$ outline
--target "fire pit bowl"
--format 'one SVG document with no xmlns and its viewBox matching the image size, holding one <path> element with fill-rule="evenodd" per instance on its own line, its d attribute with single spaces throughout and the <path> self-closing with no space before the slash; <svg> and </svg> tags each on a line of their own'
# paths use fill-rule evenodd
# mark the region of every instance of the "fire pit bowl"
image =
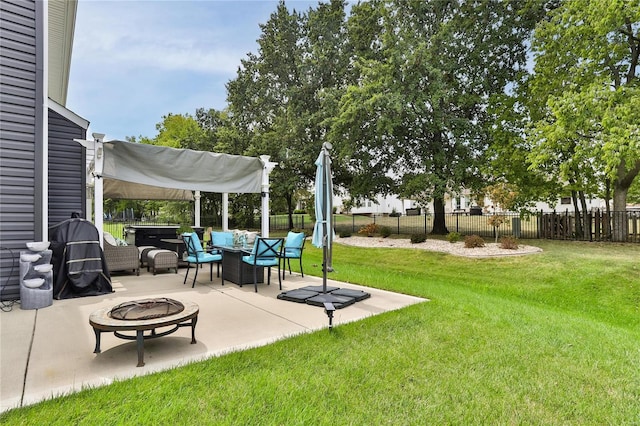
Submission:
<svg viewBox="0 0 640 426">
<path fill-rule="evenodd" d="M 165 298 L 149 299 L 136 300 L 122 303 L 112 308 L 102 308 L 92 313 L 89 318 L 89 322 L 94 331 L 96 339 L 95 353 L 100 353 L 100 337 L 102 332 L 113 332 L 116 337 L 129 340 L 135 340 L 138 354 L 138 367 L 144 366 L 144 340 L 166 336 L 173 333 L 182 327 L 191 327 L 191 344 L 196 344 L 195 331 L 199 309 L 196 303 L 188 301 L 181 301 Z M 135 335 L 123 333 L 134 331 Z M 166 331 L 155 331 L 160 328 Z"/>
<path fill-rule="evenodd" d="M 184 311 L 184 305 L 180 302 L 176 300 L 168 298 L 155 298 L 153 299 L 145 299 L 125 302 L 118 305 L 111 309 L 108 315 L 115 319 L 132 321 L 137 320 L 143 320 L 170 316 Z"/>
</svg>

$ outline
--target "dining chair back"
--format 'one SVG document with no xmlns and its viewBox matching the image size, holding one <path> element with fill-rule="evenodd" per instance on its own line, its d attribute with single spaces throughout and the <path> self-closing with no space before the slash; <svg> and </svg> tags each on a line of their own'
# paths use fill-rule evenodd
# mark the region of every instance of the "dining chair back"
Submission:
<svg viewBox="0 0 640 426">
<path fill-rule="evenodd" d="M 280 238 L 256 237 L 253 248 L 250 254 L 242 257 L 242 261 L 253 266 L 255 292 L 257 292 L 257 271 L 258 267 L 268 267 L 267 280 L 268 286 L 270 283 L 271 267 L 276 266 L 278 267 L 279 288 L 282 289 L 280 274 L 280 260 L 282 256 L 282 251 L 284 239 Z"/>
<path fill-rule="evenodd" d="M 205 252 L 201 244 L 197 233 L 193 232 L 194 233 L 184 233 L 182 236 L 187 254 L 187 271 L 183 283 L 186 283 L 187 278 L 191 265 L 195 264 L 195 273 L 192 285 L 192 289 L 195 285 L 200 265 L 210 263 L 210 281 L 212 281 L 212 271 L 213 263 L 217 263 L 217 276 L 220 277 L 220 266 L 222 259 L 222 254 L 213 254 Z M 222 285 L 224 285 L 224 276 L 222 280 Z"/>
<path fill-rule="evenodd" d="M 285 279 L 286 266 L 288 265 L 289 271 L 291 276 L 291 270 L 290 259 L 299 259 L 300 271 L 303 278 L 304 276 L 302 264 L 302 254 L 306 239 L 304 233 L 289 232 L 286 237 L 282 254 L 282 260 L 283 264 L 282 271 L 282 279 Z"/>
</svg>

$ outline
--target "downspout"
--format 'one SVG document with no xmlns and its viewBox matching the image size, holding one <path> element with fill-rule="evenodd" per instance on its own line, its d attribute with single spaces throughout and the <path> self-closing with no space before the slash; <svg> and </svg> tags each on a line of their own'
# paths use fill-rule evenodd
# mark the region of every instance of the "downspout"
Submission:
<svg viewBox="0 0 640 426">
<path fill-rule="evenodd" d="M 41 42 L 36 41 L 36 107 L 35 116 L 36 120 L 35 129 L 35 159 L 34 166 L 36 190 L 34 204 L 35 221 L 34 232 L 35 241 L 43 241 L 48 240 L 48 154 L 48 38 L 48 2 L 35 2 L 36 14 L 36 20 L 42 21 L 41 33 L 37 34 L 37 40 L 41 40 Z"/>
</svg>

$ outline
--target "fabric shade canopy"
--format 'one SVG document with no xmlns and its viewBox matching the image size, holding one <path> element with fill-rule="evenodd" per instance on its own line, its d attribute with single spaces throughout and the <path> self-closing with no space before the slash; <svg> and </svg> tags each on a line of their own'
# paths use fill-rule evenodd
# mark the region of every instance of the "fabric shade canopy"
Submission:
<svg viewBox="0 0 640 426">
<path fill-rule="evenodd" d="M 146 185 L 130 182 L 126 182 L 108 178 L 104 178 L 104 188 L 103 197 L 115 199 L 152 200 L 170 200 L 193 201 L 193 192 L 187 190 L 159 187 Z"/>
<path fill-rule="evenodd" d="M 142 199 L 193 199 L 191 191 L 197 190 L 213 193 L 261 193 L 263 163 L 259 158 L 173 148 L 169 147 L 118 141 L 104 141 L 104 159 L 102 175 L 104 179 L 104 197 L 111 198 Z"/>
</svg>

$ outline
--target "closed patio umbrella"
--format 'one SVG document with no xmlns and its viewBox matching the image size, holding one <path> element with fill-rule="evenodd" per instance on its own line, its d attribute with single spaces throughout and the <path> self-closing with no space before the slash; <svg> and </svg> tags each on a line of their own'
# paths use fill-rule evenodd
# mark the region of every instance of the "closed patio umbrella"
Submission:
<svg viewBox="0 0 640 426">
<path fill-rule="evenodd" d="M 323 247 L 323 292 L 326 292 L 326 281 L 327 271 L 332 271 L 331 258 L 331 248 L 333 237 L 332 208 L 333 188 L 331 172 L 331 162 L 329 151 L 332 147 L 330 143 L 324 143 L 321 151 L 315 163 L 317 167 L 315 183 L 315 210 L 316 220 L 312 240 L 312 244 L 317 248 Z"/>
</svg>

